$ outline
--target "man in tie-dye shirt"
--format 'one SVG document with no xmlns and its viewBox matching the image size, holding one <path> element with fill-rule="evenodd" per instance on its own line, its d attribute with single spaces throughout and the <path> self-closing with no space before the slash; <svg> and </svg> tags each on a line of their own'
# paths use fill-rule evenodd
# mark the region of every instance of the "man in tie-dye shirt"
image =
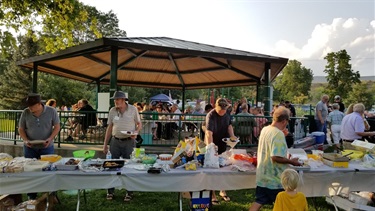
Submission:
<svg viewBox="0 0 375 211">
<path fill-rule="evenodd" d="M 250 208 L 250 211 L 255 211 L 260 209 L 265 204 L 272 204 L 275 200 L 278 193 L 283 190 L 280 179 L 281 173 L 287 168 L 289 164 L 299 166 L 298 158 L 290 159 L 287 158 L 287 145 L 283 131 L 286 127 L 290 118 L 290 110 L 280 105 L 273 113 L 273 120 L 271 125 L 264 127 L 260 134 L 258 146 L 258 156 L 257 158 L 258 162 L 256 174 L 256 200 Z"/>
</svg>

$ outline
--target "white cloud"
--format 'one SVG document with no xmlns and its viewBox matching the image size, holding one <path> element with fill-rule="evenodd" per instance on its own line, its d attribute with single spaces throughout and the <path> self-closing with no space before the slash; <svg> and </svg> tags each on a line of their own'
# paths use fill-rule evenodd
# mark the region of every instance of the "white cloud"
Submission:
<svg viewBox="0 0 375 211">
<path fill-rule="evenodd" d="M 294 43 L 285 40 L 281 40 L 276 43 L 274 49 L 274 54 L 292 59 L 296 59 L 302 62 L 303 66 L 310 68 L 314 71 L 315 75 L 324 75 L 323 70 L 326 63 L 325 57 L 327 53 L 334 52 L 345 49 L 351 57 L 352 70 L 359 71 L 362 76 L 375 75 L 375 67 L 374 63 L 375 57 L 375 20 L 371 20 L 352 18 L 345 19 L 341 18 L 334 18 L 330 24 L 323 23 L 316 25 L 312 32 L 310 37 L 303 46 L 298 47 Z"/>
</svg>

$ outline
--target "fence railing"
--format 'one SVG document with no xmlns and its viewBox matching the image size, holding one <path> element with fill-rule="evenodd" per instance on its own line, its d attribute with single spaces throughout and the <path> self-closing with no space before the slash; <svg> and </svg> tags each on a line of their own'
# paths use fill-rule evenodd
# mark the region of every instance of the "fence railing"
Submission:
<svg viewBox="0 0 375 211">
<path fill-rule="evenodd" d="M 139 141 L 143 140 L 141 145 L 164 146 L 176 146 L 178 142 L 186 137 L 193 136 L 197 136 L 203 139 L 205 135 L 203 131 L 205 119 L 205 114 L 196 115 L 190 114 L 170 114 L 147 112 L 149 113 L 140 113 L 142 124 L 142 129 L 137 139 Z M 107 128 L 107 124 L 108 112 L 85 112 L 59 111 L 61 129 L 55 141 L 59 148 L 61 143 L 80 144 L 87 144 L 100 145 L 104 143 L 104 138 Z M 271 123 L 271 117 L 259 116 L 244 116 L 240 114 L 231 116 L 235 135 L 240 138 L 239 146 L 256 146 L 261 128 Z M 18 110 L 0 110 L 0 139 L 12 141 L 16 144 L 22 141 L 18 133 L 18 124 L 22 111 Z M 298 139 L 306 136 L 309 126 L 308 118 L 292 118 L 288 127 L 290 131 L 294 131 L 294 138 Z"/>
</svg>

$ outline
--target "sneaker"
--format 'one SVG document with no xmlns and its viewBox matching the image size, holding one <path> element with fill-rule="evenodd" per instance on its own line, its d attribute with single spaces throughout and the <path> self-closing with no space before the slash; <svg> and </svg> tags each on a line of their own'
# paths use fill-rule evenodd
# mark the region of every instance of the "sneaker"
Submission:
<svg viewBox="0 0 375 211">
<path fill-rule="evenodd" d="M 126 194 L 125 198 L 124 196 L 124 201 L 127 202 L 131 201 L 133 197 L 133 195 L 128 193 L 129 194 Z"/>
<path fill-rule="evenodd" d="M 73 137 L 72 136 L 68 136 L 64 141 L 69 142 L 74 141 Z"/>
<path fill-rule="evenodd" d="M 114 196 L 114 194 L 109 194 L 111 193 L 107 194 L 106 199 L 110 201 L 113 200 Z"/>
</svg>

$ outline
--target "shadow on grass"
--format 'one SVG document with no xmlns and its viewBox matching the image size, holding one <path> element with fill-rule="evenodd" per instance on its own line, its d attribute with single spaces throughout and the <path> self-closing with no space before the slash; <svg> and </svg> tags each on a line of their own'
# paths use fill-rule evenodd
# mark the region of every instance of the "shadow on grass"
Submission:
<svg viewBox="0 0 375 211">
<path fill-rule="evenodd" d="M 178 193 L 164 192 L 134 192 L 134 196 L 132 201 L 128 202 L 123 201 L 126 191 L 116 189 L 114 198 L 111 202 L 106 200 L 106 190 L 94 190 L 86 192 L 87 203 L 84 202 L 83 194 L 81 194 L 81 203 L 80 210 L 93 211 L 119 211 L 123 210 L 142 211 L 146 210 L 149 211 L 174 211 L 179 210 Z M 219 196 L 220 205 L 213 206 L 212 211 L 224 210 L 227 211 L 246 211 L 250 208 L 251 203 L 255 201 L 255 190 L 251 189 L 247 190 L 227 191 L 229 197 L 231 198 L 231 202 L 225 202 Z M 76 211 L 77 195 L 69 195 L 59 190 L 58 194 L 61 204 L 56 205 L 54 210 L 59 211 Z M 323 197 L 317 198 L 309 198 L 308 201 L 310 211 L 334 210 L 333 206 L 326 203 Z M 189 199 L 183 199 L 183 210 L 185 211 L 190 210 L 189 205 Z M 272 211 L 272 205 L 267 205 L 262 208 L 262 211 Z"/>
</svg>

